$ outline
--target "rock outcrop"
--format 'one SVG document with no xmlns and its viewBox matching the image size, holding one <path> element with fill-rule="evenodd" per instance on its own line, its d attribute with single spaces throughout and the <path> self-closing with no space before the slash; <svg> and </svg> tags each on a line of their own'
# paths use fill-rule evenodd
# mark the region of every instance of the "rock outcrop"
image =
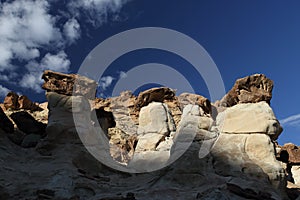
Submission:
<svg viewBox="0 0 300 200">
<path fill-rule="evenodd" d="M 202 95 L 185 93 L 176 96 L 174 90 L 166 87 L 151 89 L 140 93 L 137 97 L 127 90 L 118 96 L 106 99 L 94 98 L 96 83 L 85 77 L 45 71 L 43 78 L 45 82 L 43 87 L 46 91 L 47 103 L 40 105 L 44 110 L 39 112 L 28 111 L 18 110 L 21 105 L 25 105 L 27 100 L 19 101 L 19 97 L 11 93 L 5 104 L 11 106 L 9 110 L 0 111 L 0 130 L 9 134 L 0 134 L 0 198 L 13 199 L 143 199 L 275 199 L 296 199 L 300 195 L 299 162 L 298 147 L 294 145 L 275 146 L 282 129 L 269 104 L 272 96 L 273 82 L 263 75 L 254 75 L 238 80 L 231 91 L 218 103 L 212 103 Z M 44 119 L 45 105 L 49 108 L 48 118 Z M 47 122 L 47 128 L 40 122 Z M 10 120 L 14 120 L 15 128 Z"/>
<path fill-rule="evenodd" d="M 56 93 L 70 96 L 71 95 L 80 95 L 84 96 L 88 98 L 94 98 L 95 96 L 96 89 L 97 85 L 96 82 L 83 76 L 78 75 L 74 74 L 65 74 L 48 70 L 46 70 L 41 78 L 45 81 L 42 87 L 44 89 L 47 91 L 56 92 Z"/>
<path fill-rule="evenodd" d="M 238 79 L 235 83 L 233 87 L 222 99 L 220 103 L 222 106 L 229 107 L 235 105 L 239 103 L 256 103 L 261 101 L 265 101 L 269 104 L 272 97 L 273 83 L 274 82 L 265 76 L 266 75 L 260 74 L 256 74 L 254 75 L 253 75 Z"/>
<path fill-rule="evenodd" d="M 14 110 L 18 110 L 22 109 L 32 111 L 41 111 L 43 110 L 38 104 L 31 101 L 27 96 L 23 95 L 20 96 L 14 92 L 9 92 L 5 98 L 3 103 L 6 110 L 9 109 Z"/>
</svg>

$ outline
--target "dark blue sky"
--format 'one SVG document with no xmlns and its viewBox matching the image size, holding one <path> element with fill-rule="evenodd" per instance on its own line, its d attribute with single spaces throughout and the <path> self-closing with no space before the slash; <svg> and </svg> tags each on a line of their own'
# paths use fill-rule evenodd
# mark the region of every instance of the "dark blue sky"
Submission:
<svg viewBox="0 0 300 200">
<path fill-rule="evenodd" d="M 139 27 L 161 27 L 175 30 L 190 36 L 204 47 L 216 64 L 222 76 L 227 91 L 231 88 L 237 78 L 257 73 L 263 73 L 275 82 L 271 105 L 278 119 L 283 121 L 284 131 L 279 139 L 280 143 L 292 142 L 300 145 L 300 110 L 298 106 L 300 95 L 297 88 L 300 84 L 299 74 L 300 70 L 300 1 L 295 1 L 264 0 L 247 1 L 235 0 L 223 1 L 211 0 L 207 1 L 201 0 L 190 0 L 186 1 L 178 0 L 133 0 L 123 5 L 115 19 L 114 14 L 108 15 L 107 23 L 97 26 L 92 26 L 89 22 L 79 21 L 81 29 L 81 38 L 64 49 L 71 63 L 69 71 L 76 73 L 84 59 L 93 48 L 106 39 L 120 32 Z M 125 72 L 134 66 L 152 62 L 161 63 L 171 66 L 185 74 L 197 92 L 208 97 L 208 92 L 204 81 L 191 70 L 190 64 L 170 53 L 157 50 L 148 50 L 130 52 L 116 60 L 105 74 L 114 77 L 121 71 Z M 59 1 L 51 7 L 53 15 L 64 9 L 66 1 Z M 32 100 L 43 101 L 44 93 L 38 95 L 29 90 L 24 90 Z M 106 92 L 109 96 L 109 90 L 117 80 L 116 78 Z"/>
</svg>

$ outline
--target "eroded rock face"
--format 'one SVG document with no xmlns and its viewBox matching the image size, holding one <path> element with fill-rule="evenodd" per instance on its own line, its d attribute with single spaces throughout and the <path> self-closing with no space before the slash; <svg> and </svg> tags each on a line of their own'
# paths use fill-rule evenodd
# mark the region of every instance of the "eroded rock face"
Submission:
<svg viewBox="0 0 300 200">
<path fill-rule="evenodd" d="M 20 135 L 14 138 L 14 142 L 29 149 L 22 151 L 15 149 L 16 145 L 9 143 L 5 134 L 0 134 L 0 173 L 0 195 L 12 199 L 37 199 L 42 198 L 59 199 L 167 199 L 287 199 L 284 191 L 286 182 L 282 165 L 276 161 L 273 142 L 281 131 L 280 126 L 268 104 L 263 102 L 245 104 L 250 99 L 257 101 L 256 96 L 250 95 L 246 98 L 240 96 L 244 91 L 238 94 L 237 105 L 227 108 L 218 109 L 218 117 L 212 117 L 211 106 L 209 100 L 199 95 L 185 94 L 175 97 L 174 90 L 157 88 L 141 93 L 137 98 L 129 92 L 124 92 L 120 96 L 107 99 L 88 100 L 92 92 L 88 85 L 92 82 L 83 83 L 83 93 L 78 92 L 76 96 L 71 96 L 74 85 L 74 76 L 49 72 L 45 76 L 49 113 L 49 120 L 46 131 L 48 135 L 41 140 L 41 136 L 36 134 L 25 134 L 17 129 L 12 136 Z M 125 173 L 107 168 L 105 164 L 112 168 L 130 166 L 136 174 Z M 254 84 L 246 82 L 239 85 L 256 86 L 255 79 L 250 79 Z M 106 135 L 94 122 L 100 121 L 100 126 L 107 131 Z M 269 91 L 267 83 L 259 88 Z M 91 110 L 98 110 L 98 114 L 91 115 Z M 91 155 L 100 155 L 100 162 Z M 264 78 L 257 78 L 258 83 Z M 252 88 L 247 92 L 257 90 Z M 74 119 L 78 120 L 75 125 Z"/>
<path fill-rule="evenodd" d="M 42 87 L 44 89 L 47 91 L 56 92 L 60 94 L 71 96 L 69 95 L 81 95 L 87 97 L 85 98 L 94 99 L 95 95 L 97 84 L 96 82 L 83 76 L 82 76 L 75 74 L 66 74 L 55 72 L 48 70 L 46 70 L 43 75 L 42 77 L 45 81 Z"/>
<path fill-rule="evenodd" d="M 266 101 L 269 105 L 272 97 L 273 81 L 267 78 L 265 75 L 261 74 L 257 74 L 253 75 L 238 79 L 235 83 L 233 87 L 222 99 L 220 103 L 221 106 L 230 107 L 237 104 L 242 103 L 254 103 L 262 101 Z"/>
</svg>

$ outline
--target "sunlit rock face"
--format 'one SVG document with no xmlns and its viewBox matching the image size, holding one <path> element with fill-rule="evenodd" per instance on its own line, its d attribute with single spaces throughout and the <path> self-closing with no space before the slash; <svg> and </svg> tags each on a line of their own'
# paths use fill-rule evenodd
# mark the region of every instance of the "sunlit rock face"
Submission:
<svg viewBox="0 0 300 200">
<path fill-rule="evenodd" d="M 2 168 L 0 172 L 0 199 L 122 199 L 126 200 L 143 199 L 248 199 L 296 199 L 299 195 L 299 154 L 298 147 L 291 144 L 281 147 L 275 144 L 282 129 L 269 104 L 272 96 L 273 82 L 263 75 L 254 75 L 237 80 L 232 90 L 220 101 L 213 103 L 201 95 L 186 93 L 176 95 L 175 90 L 165 87 L 147 90 L 135 96 L 129 91 L 122 92 L 119 96 L 103 99 L 94 97 L 96 82 L 85 77 L 46 71 L 43 76 L 44 82 L 43 87 L 46 91 L 47 103 L 37 105 L 43 110 L 25 110 L 32 105 L 25 97 L 19 98 L 11 92 L 6 100 L 6 106 L 11 106 L 7 110 L 2 103 L 0 111 L 0 161 Z M 31 119 L 31 125 L 24 120 L 14 121 L 19 112 L 26 112 L 27 119 Z M 75 87 L 77 78 L 81 84 Z"/>
</svg>

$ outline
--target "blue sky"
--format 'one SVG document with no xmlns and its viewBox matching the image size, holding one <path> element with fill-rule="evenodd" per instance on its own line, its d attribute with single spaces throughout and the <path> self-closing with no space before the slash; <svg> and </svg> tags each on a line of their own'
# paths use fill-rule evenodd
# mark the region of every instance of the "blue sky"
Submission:
<svg viewBox="0 0 300 200">
<path fill-rule="evenodd" d="M 300 110 L 298 106 L 300 95 L 296 88 L 300 85 L 299 75 L 300 69 L 300 2 L 295 0 L 287 1 L 272 0 L 258 1 L 244 1 L 236 0 L 222 1 L 212 0 L 208 1 L 196 0 L 183 1 L 179 0 L 133 0 L 129 1 L 123 0 L 36 0 L 2 1 L 0 17 L 0 95 L 2 100 L 8 90 L 13 90 L 27 95 L 35 101 L 45 101 L 44 91 L 39 88 L 41 83 L 40 76 L 42 70 L 49 69 L 64 72 L 76 73 L 85 58 L 93 48 L 106 39 L 116 34 L 130 29 L 142 27 L 161 27 L 175 30 L 187 35 L 195 40 L 204 47 L 216 64 L 221 74 L 227 91 L 231 88 L 237 78 L 257 73 L 263 73 L 275 82 L 271 105 L 277 117 L 282 123 L 284 130 L 279 139 L 280 143 L 292 142 L 300 145 Z M 147 63 L 160 63 L 170 66 L 186 75 L 197 93 L 208 96 L 208 90 L 202 78 L 193 72 L 191 64 L 171 53 L 159 50 L 147 49 L 141 49 L 122 56 L 113 62 L 103 76 L 107 78 L 101 82 L 104 89 L 102 94 L 109 96 L 113 87 L 121 76 L 126 76 L 126 71 L 135 66 Z"/>
</svg>

